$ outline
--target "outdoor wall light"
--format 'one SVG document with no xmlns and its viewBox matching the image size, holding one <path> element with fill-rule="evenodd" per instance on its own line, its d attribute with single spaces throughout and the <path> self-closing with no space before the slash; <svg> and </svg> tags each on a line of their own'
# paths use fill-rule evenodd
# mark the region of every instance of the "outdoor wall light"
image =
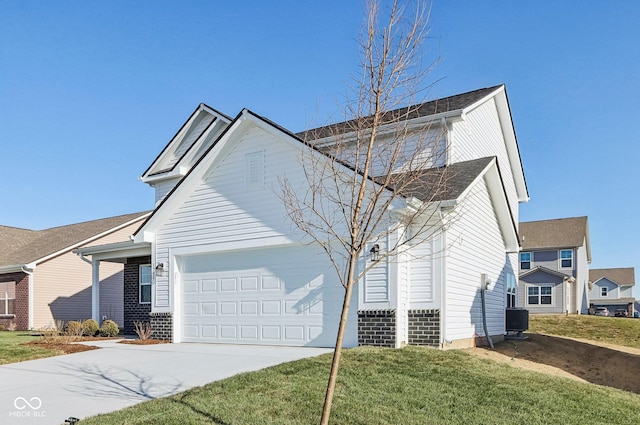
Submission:
<svg viewBox="0 0 640 425">
<path fill-rule="evenodd" d="M 377 261 L 379 258 L 380 248 L 379 244 L 374 244 L 376 245 L 373 245 L 369 252 L 371 261 Z"/>
<path fill-rule="evenodd" d="M 156 274 L 156 276 L 162 276 L 165 269 L 164 264 L 165 263 L 158 263 L 155 268 Z"/>
</svg>

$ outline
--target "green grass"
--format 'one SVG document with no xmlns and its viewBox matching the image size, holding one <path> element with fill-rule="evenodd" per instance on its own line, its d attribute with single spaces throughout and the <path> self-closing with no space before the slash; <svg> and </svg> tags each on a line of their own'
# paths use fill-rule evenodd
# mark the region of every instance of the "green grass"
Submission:
<svg viewBox="0 0 640 425">
<path fill-rule="evenodd" d="M 0 331 L 0 365 L 5 364 L 53 356 L 63 354 L 63 351 L 48 349 L 31 345 L 21 345 L 24 343 L 39 339 L 39 337 L 30 336 L 29 332 L 20 332 Z"/>
<path fill-rule="evenodd" d="M 640 419 L 640 395 L 513 368 L 458 351 L 440 351 L 417 347 L 409 347 L 399 350 L 362 347 L 344 351 L 331 420 L 331 424 L 416 424 L 573 424 L 596 423 L 637 424 Z M 256 372 L 239 375 L 173 396 L 144 403 L 120 411 L 83 420 L 82 424 L 234 424 L 317 424 L 319 420 L 331 356 L 326 355 L 276 366 Z"/>
<path fill-rule="evenodd" d="M 540 333 L 586 339 L 637 348 L 640 348 L 640 319 L 627 318 L 607 317 L 584 315 L 529 315 L 529 332 L 536 333 Z"/>
</svg>

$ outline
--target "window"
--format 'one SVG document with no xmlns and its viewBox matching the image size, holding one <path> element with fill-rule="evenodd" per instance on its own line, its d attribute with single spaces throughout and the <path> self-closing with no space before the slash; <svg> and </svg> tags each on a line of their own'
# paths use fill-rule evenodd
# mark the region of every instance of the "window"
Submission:
<svg viewBox="0 0 640 425">
<path fill-rule="evenodd" d="M 0 282 L 0 314 L 15 314 L 15 282 Z"/>
<path fill-rule="evenodd" d="M 522 270 L 526 270 L 531 269 L 531 252 L 521 252 L 520 255 L 520 269 Z"/>
<path fill-rule="evenodd" d="M 516 307 L 516 301 L 517 299 L 516 294 L 517 286 L 515 276 L 511 273 L 506 273 L 507 295 L 507 308 L 511 308 Z"/>
<path fill-rule="evenodd" d="M 560 260 L 561 262 L 560 267 L 563 268 L 573 268 L 573 250 L 561 250 L 560 253 Z"/>
<path fill-rule="evenodd" d="M 139 270 L 139 304 L 149 304 L 151 301 L 151 265 L 140 265 Z"/>
<path fill-rule="evenodd" d="M 552 286 L 528 286 L 528 304 L 533 305 L 552 305 Z"/>
<path fill-rule="evenodd" d="M 608 295 L 608 288 L 606 287 L 602 287 L 601 290 L 601 297 L 607 297 Z"/>
</svg>

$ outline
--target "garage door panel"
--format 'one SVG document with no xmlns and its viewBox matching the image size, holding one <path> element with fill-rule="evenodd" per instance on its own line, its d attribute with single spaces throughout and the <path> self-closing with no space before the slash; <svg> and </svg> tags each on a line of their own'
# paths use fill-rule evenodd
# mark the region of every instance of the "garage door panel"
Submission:
<svg viewBox="0 0 640 425">
<path fill-rule="evenodd" d="M 203 279 L 202 282 L 202 291 L 203 293 L 210 292 L 217 292 L 217 279 Z"/>
<path fill-rule="evenodd" d="M 182 317 L 183 341 L 283 345 L 333 346 L 335 339 L 342 301 L 343 289 L 336 281 L 334 270 L 321 253 L 310 254 L 309 246 L 258 251 L 209 254 L 195 258 L 179 258 L 183 291 Z M 347 331 L 346 345 L 357 345 L 357 309 L 353 308 L 349 321 L 350 325 Z"/>
</svg>

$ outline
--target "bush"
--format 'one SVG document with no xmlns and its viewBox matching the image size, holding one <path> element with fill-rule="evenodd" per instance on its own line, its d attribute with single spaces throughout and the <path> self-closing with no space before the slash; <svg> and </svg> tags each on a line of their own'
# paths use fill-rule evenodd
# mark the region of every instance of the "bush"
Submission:
<svg viewBox="0 0 640 425">
<path fill-rule="evenodd" d="M 84 333 L 84 328 L 82 323 L 78 321 L 70 321 L 66 324 L 65 333 L 69 336 L 82 336 Z"/>
<path fill-rule="evenodd" d="M 5 327 L 4 326 L 0 324 L 0 331 L 4 331 L 5 329 Z"/>
<path fill-rule="evenodd" d="M 83 322 L 82 323 L 83 335 L 92 337 L 96 335 L 97 334 L 99 330 L 99 326 L 97 322 L 92 319 L 88 319 Z"/>
<path fill-rule="evenodd" d="M 108 337 L 113 337 L 117 336 L 119 332 L 119 328 L 118 326 L 114 321 L 110 320 L 105 320 L 102 324 L 102 326 L 100 330 L 100 334 L 103 336 Z"/>
</svg>

